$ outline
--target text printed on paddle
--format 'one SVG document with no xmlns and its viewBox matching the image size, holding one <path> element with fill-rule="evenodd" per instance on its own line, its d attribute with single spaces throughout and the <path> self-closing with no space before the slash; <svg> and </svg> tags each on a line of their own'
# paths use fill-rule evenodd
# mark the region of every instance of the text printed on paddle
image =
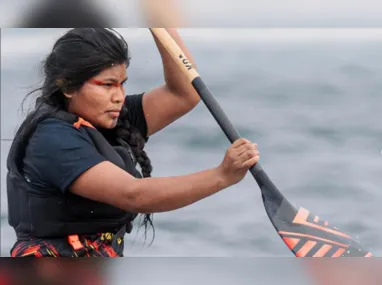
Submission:
<svg viewBox="0 0 382 285">
<path fill-rule="evenodd" d="M 187 69 L 190 70 L 193 68 L 192 65 L 188 59 L 181 54 L 180 53 L 179 58 L 180 58 Z"/>
</svg>

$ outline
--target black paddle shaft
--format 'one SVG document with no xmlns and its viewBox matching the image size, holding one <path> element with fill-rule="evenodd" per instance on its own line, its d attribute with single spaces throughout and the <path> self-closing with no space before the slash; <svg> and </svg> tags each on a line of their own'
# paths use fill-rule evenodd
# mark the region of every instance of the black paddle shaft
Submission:
<svg viewBox="0 0 382 285">
<path fill-rule="evenodd" d="M 214 97 L 209 89 L 202 79 L 201 77 L 196 77 L 192 82 L 193 87 L 197 92 L 202 100 L 213 116 L 231 143 L 232 143 L 241 137 L 237 130 L 230 121 L 221 107 Z M 264 202 L 272 201 L 273 206 L 269 209 L 271 213 L 267 212 L 273 216 L 278 207 L 284 199 L 283 195 L 280 192 L 277 188 L 272 182 L 259 163 L 256 163 L 253 167 L 249 168 L 251 173 L 257 182 L 262 192 Z"/>
</svg>

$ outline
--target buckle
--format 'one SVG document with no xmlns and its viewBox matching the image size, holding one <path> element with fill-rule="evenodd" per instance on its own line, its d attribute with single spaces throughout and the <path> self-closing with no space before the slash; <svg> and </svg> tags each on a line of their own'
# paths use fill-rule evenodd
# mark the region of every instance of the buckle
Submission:
<svg viewBox="0 0 382 285">
<path fill-rule="evenodd" d="M 70 245 L 71 245 L 73 249 L 77 251 L 78 250 L 83 249 L 83 245 L 81 243 L 79 239 L 79 236 L 77 235 L 72 235 L 68 236 L 68 241 Z"/>
</svg>

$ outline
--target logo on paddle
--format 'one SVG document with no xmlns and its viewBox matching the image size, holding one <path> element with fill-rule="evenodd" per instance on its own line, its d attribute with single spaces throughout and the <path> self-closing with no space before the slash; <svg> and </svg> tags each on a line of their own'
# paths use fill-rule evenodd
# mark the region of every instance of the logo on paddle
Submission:
<svg viewBox="0 0 382 285">
<path fill-rule="evenodd" d="M 179 57 L 182 61 L 185 66 L 188 70 L 191 70 L 193 67 L 189 60 L 181 54 L 180 56 L 179 54 Z"/>
</svg>

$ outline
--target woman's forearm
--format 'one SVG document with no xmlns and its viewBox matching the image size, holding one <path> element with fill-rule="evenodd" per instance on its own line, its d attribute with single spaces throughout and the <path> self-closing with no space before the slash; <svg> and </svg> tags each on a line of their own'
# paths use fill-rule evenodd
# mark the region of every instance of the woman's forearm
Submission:
<svg viewBox="0 0 382 285">
<path fill-rule="evenodd" d="M 177 96 L 181 96 L 187 99 L 196 104 L 200 101 L 200 97 L 196 92 L 193 87 L 184 74 L 180 72 L 179 68 L 176 63 L 171 57 L 170 55 L 156 37 L 153 34 L 155 42 L 157 46 L 162 59 L 163 64 L 163 68 L 165 80 L 167 87 Z M 196 68 L 194 60 L 190 52 L 181 38 L 176 28 L 167 28 L 166 30 L 179 46 L 193 66 Z"/>
<path fill-rule="evenodd" d="M 191 204 L 197 201 L 207 197 L 231 185 L 229 184 L 220 173 L 219 168 L 214 168 L 203 171 L 183 176 L 146 178 L 135 180 L 134 190 L 129 192 L 129 203 L 134 204 L 133 208 L 140 213 L 149 213 L 171 211 Z"/>
<path fill-rule="evenodd" d="M 230 145 L 226 152 L 223 160 L 217 167 L 191 174 L 169 177 L 159 177 L 135 178 L 126 171 L 109 161 L 104 161 L 92 167 L 83 173 L 73 181 L 68 190 L 74 194 L 95 201 L 111 205 L 124 210 L 139 213 L 149 213 L 171 211 L 192 204 L 242 180 L 248 171 L 259 159 L 259 153 L 256 145 L 243 138 L 240 138 Z"/>
</svg>

